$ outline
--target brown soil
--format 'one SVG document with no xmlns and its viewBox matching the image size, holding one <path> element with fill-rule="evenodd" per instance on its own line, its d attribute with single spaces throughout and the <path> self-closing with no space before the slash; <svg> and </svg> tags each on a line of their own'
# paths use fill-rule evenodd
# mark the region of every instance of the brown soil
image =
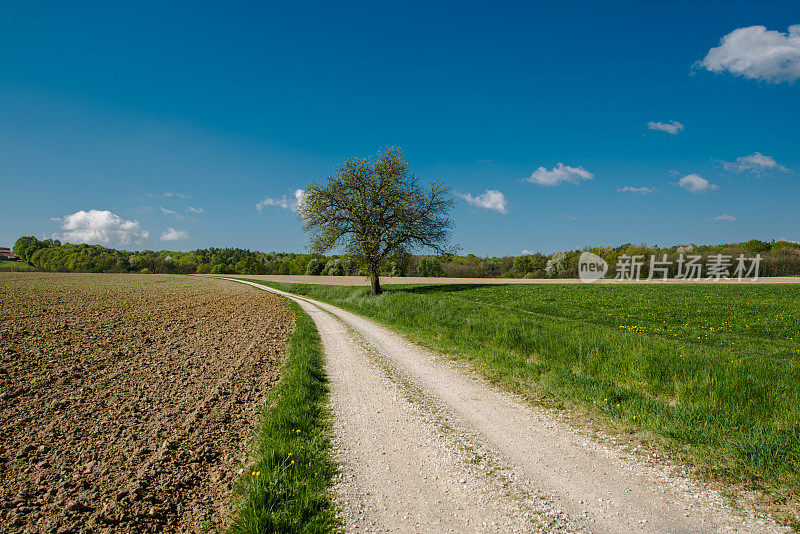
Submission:
<svg viewBox="0 0 800 534">
<path fill-rule="evenodd" d="M 268 390 L 277 381 L 283 348 L 293 326 L 293 316 L 279 298 L 238 284 L 209 278 L 147 275 L 79 275 L 32 273 L 0 273 L 0 497 L 0 530 L 15 532 L 156 532 L 206 532 L 224 528 L 230 517 L 232 484 L 248 458 L 247 444 Z"/>
</svg>

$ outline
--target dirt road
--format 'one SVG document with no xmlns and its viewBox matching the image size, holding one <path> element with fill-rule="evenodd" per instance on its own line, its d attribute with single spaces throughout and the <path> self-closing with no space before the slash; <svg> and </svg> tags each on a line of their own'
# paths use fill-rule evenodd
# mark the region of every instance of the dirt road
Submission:
<svg viewBox="0 0 800 534">
<path fill-rule="evenodd" d="M 501 391 L 369 320 L 329 305 L 248 282 L 238 281 L 294 299 L 315 320 L 324 344 L 330 383 L 336 448 L 343 473 L 336 490 L 348 531 L 489 532 L 730 532 L 783 531 L 767 519 L 733 512 L 718 493 L 675 473 L 673 469 L 624 451 L 567 425 L 553 413 L 535 408 Z"/>
</svg>

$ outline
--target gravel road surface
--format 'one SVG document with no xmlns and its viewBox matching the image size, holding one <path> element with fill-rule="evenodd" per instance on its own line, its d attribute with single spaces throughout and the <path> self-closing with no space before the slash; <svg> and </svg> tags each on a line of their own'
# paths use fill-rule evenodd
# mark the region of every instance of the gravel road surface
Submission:
<svg viewBox="0 0 800 534">
<path fill-rule="evenodd" d="M 314 319 L 323 341 L 331 387 L 335 448 L 343 472 L 335 490 L 348 532 L 672 532 L 785 532 L 768 518 L 731 509 L 720 493 L 684 476 L 662 462 L 626 450 L 569 425 L 552 412 L 532 406 L 463 370 L 447 359 L 412 344 L 399 335 L 367 319 L 320 302 L 240 280 L 236 281 L 292 298 Z"/>
</svg>

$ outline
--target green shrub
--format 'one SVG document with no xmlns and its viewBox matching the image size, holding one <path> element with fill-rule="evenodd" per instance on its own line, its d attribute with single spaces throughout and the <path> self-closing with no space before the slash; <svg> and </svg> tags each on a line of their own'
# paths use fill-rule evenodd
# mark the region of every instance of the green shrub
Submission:
<svg viewBox="0 0 800 534">
<path fill-rule="evenodd" d="M 306 272 L 305 270 L 306 275 L 315 276 L 320 275 L 325 267 L 320 260 L 316 258 L 312 258 L 308 263 L 306 267 Z"/>
<path fill-rule="evenodd" d="M 417 269 L 417 275 L 424 277 L 442 277 L 444 274 L 441 263 L 437 258 L 425 256 L 420 259 Z"/>
<path fill-rule="evenodd" d="M 327 262 L 321 274 L 327 276 L 343 276 L 347 274 L 345 266 L 343 260 L 339 258 L 335 260 L 331 260 Z"/>
</svg>

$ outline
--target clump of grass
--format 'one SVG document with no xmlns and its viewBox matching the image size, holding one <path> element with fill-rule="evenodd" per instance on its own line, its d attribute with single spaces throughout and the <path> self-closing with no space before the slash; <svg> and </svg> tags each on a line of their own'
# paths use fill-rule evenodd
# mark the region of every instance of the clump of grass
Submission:
<svg viewBox="0 0 800 534">
<path fill-rule="evenodd" d="M 295 315 L 295 329 L 288 342 L 287 355 L 280 381 L 271 391 L 254 436 L 254 449 L 255 463 L 247 468 L 234 487 L 235 511 L 230 533 L 299 532 L 337 532 L 340 526 L 329 491 L 336 468 L 331 457 L 330 428 L 330 415 L 327 406 L 328 389 L 324 371 L 323 352 L 319 336 L 311 318 L 294 303 L 288 302 Z"/>
<path fill-rule="evenodd" d="M 577 406 L 629 428 L 660 437 L 660 446 L 715 478 L 790 496 L 795 504 L 800 498 L 800 293 L 795 285 L 652 285 L 422 286 L 388 287 L 380 297 L 369 297 L 367 288 L 271 283 L 267 285 L 334 304 L 392 326 L 428 347 L 471 361 L 485 376 L 538 402 Z"/>
</svg>

